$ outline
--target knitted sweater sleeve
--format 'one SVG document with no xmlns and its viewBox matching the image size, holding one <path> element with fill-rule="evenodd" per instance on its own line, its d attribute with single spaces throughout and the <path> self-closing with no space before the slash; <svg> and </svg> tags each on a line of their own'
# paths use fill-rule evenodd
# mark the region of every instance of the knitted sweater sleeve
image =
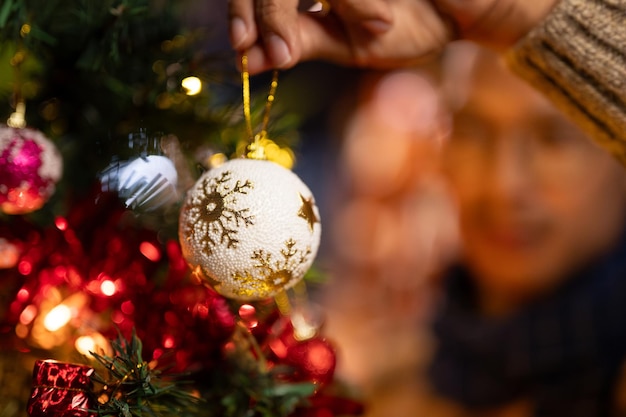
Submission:
<svg viewBox="0 0 626 417">
<path fill-rule="evenodd" d="M 522 39 L 507 54 L 507 61 L 512 70 L 535 86 L 554 102 L 556 106 L 573 118 L 598 144 L 608 150 L 626 166 L 626 0 L 561 0 L 543 22 Z"/>
</svg>

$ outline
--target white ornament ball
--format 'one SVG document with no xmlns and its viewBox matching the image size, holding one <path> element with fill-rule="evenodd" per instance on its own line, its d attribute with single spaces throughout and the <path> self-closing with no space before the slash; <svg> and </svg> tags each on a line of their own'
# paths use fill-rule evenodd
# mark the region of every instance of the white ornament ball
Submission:
<svg viewBox="0 0 626 417">
<path fill-rule="evenodd" d="M 116 191 L 127 207 L 147 211 L 153 211 L 159 208 L 168 206 L 177 201 L 178 195 L 176 186 L 178 178 L 176 169 L 172 161 L 168 157 L 157 155 L 151 155 L 143 157 L 139 157 L 128 162 L 119 162 L 111 164 L 99 175 L 105 191 Z"/>
<path fill-rule="evenodd" d="M 6 126 L 0 126 L 0 210 L 8 214 L 25 214 L 41 208 L 55 191 L 55 186 L 61 177 L 63 163 L 62 158 L 55 145 L 38 130 L 27 128 L 14 128 Z"/>
<path fill-rule="evenodd" d="M 313 262 L 319 246 L 321 230 L 319 214 L 311 191 L 293 172 L 273 162 L 262 160 L 240 158 L 232 160 L 204 173 L 189 191 L 180 214 L 179 235 L 184 256 L 193 268 L 199 268 L 217 291 L 227 297 L 243 300 L 257 300 L 272 297 L 300 281 Z"/>
</svg>

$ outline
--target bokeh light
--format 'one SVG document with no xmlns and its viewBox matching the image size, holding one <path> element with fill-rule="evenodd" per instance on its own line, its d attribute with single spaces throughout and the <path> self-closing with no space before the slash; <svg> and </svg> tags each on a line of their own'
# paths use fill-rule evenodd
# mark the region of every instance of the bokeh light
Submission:
<svg viewBox="0 0 626 417">
<path fill-rule="evenodd" d="M 59 304 L 59 305 L 52 309 L 46 316 L 44 320 L 44 327 L 49 331 L 53 332 L 60 329 L 67 324 L 70 320 L 72 315 L 69 307 L 63 304 Z"/>
<path fill-rule="evenodd" d="M 184 78 L 181 82 L 181 85 L 187 95 L 191 96 L 199 94 L 202 90 L 202 83 L 199 78 L 194 76 Z"/>
<path fill-rule="evenodd" d="M 114 282 L 110 280 L 104 280 L 100 285 L 100 290 L 104 296 L 111 296 L 115 294 L 117 289 L 116 290 L 116 286 Z"/>
</svg>

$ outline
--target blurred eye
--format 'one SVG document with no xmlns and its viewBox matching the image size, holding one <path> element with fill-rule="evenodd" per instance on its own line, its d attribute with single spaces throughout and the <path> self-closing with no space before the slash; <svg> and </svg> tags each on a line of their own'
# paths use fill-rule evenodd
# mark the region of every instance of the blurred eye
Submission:
<svg viewBox="0 0 626 417">
<path fill-rule="evenodd" d="M 453 129 L 447 150 L 449 161 L 455 167 L 454 172 L 458 173 L 462 172 L 466 174 L 479 172 L 478 168 L 484 163 L 493 150 L 495 136 L 492 131 L 488 122 L 481 118 L 465 112 L 459 112 L 454 117 Z"/>
<path fill-rule="evenodd" d="M 580 142 L 586 140 L 583 133 L 575 126 L 570 122 L 560 117 L 547 117 L 537 122 L 535 128 L 539 142 L 542 146 L 551 147 L 557 147 L 574 146 L 580 144 Z"/>
<path fill-rule="evenodd" d="M 455 115 L 452 136 L 452 140 L 456 142 L 463 142 L 466 144 L 472 144 L 481 145 L 487 142 L 491 136 L 491 130 L 486 122 L 481 118 L 465 113 L 459 113 Z"/>
</svg>

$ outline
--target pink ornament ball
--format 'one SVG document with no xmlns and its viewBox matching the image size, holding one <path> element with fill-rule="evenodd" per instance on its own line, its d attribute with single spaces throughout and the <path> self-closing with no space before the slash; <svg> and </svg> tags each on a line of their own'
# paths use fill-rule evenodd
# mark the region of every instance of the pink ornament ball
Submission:
<svg viewBox="0 0 626 417">
<path fill-rule="evenodd" d="M 56 184 L 62 176 L 62 158 L 55 145 L 40 132 L 29 128 L 18 129 L 0 125 L 0 211 L 9 214 L 24 214 L 37 210 L 42 207 L 54 192 Z"/>
</svg>

